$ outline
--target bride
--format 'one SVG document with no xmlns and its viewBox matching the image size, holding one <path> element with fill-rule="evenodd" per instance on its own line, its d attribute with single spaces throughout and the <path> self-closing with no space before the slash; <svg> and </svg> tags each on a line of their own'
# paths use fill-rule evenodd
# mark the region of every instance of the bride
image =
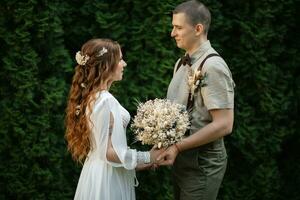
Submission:
<svg viewBox="0 0 300 200">
<path fill-rule="evenodd" d="M 81 51 L 77 52 L 76 57 L 77 64 L 73 78 L 66 111 L 66 139 L 68 143 L 68 148 L 74 160 L 84 164 L 81 172 L 74 199 L 79 200 L 135 200 L 135 195 L 134 186 L 138 185 L 135 175 L 135 169 L 147 169 L 153 164 L 157 157 L 163 150 L 158 150 L 153 148 L 149 151 L 143 152 L 131 149 L 127 146 L 126 135 L 126 128 L 130 120 L 130 116 L 127 110 L 123 108 L 117 100 L 109 91 L 111 84 L 122 79 L 123 69 L 126 65 L 125 61 L 123 60 L 120 45 L 116 42 L 106 39 L 93 39 L 88 41 L 82 46 Z"/>
</svg>

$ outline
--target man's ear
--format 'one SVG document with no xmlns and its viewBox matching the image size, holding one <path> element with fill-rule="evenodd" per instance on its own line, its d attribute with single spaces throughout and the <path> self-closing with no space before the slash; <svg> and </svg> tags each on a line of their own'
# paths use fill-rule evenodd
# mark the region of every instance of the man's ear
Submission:
<svg viewBox="0 0 300 200">
<path fill-rule="evenodd" d="M 196 24 L 195 27 L 196 35 L 198 36 L 204 33 L 204 28 L 203 24 Z"/>
</svg>

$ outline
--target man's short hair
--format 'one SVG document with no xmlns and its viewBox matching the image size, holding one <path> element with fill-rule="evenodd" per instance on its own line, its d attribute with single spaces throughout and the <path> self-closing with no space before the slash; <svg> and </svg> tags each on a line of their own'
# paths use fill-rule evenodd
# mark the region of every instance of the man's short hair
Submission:
<svg viewBox="0 0 300 200">
<path fill-rule="evenodd" d="M 211 21 L 211 16 L 210 12 L 206 6 L 202 3 L 198 1 L 194 0 L 190 0 L 180 4 L 173 10 L 173 14 L 184 13 L 187 17 L 189 21 L 190 24 L 194 26 L 199 23 L 203 25 L 204 27 L 204 33 L 207 34 L 208 32 Z"/>
</svg>

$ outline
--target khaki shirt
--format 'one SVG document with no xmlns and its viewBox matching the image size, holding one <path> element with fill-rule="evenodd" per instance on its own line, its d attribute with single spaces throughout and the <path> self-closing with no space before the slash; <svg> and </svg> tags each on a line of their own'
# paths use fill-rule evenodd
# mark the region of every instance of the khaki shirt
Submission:
<svg viewBox="0 0 300 200">
<path fill-rule="evenodd" d="M 204 64 L 202 70 L 202 74 L 206 73 L 206 76 L 203 80 L 204 85 L 194 94 L 194 103 L 192 112 L 190 113 L 191 121 L 191 135 L 212 121 L 212 117 L 208 111 L 212 109 L 234 109 L 234 82 L 232 79 L 232 75 L 225 61 L 220 56 L 215 56 L 207 59 Z M 168 87 L 167 98 L 179 104 L 187 105 L 189 91 L 188 80 L 188 70 L 189 66 L 183 64 L 178 70 L 174 69 L 173 77 Z M 213 53 L 217 53 L 211 46 L 210 42 L 208 40 L 200 46 L 198 50 L 191 55 L 192 68 L 196 70 L 207 55 Z M 179 60 L 178 60 L 175 66 L 176 67 Z"/>
</svg>

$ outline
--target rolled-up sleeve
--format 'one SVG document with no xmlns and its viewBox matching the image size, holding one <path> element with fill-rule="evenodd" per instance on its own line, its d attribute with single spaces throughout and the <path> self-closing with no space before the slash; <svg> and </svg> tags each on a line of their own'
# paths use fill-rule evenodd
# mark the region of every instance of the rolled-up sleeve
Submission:
<svg viewBox="0 0 300 200">
<path fill-rule="evenodd" d="M 203 69 L 202 73 L 205 74 L 204 78 L 202 81 L 201 93 L 202 95 L 204 104 L 207 108 L 207 110 L 218 109 L 232 109 L 234 106 L 234 89 L 235 85 L 230 72 L 225 63 L 221 62 L 211 61 L 210 63 L 208 60 Z"/>
</svg>

